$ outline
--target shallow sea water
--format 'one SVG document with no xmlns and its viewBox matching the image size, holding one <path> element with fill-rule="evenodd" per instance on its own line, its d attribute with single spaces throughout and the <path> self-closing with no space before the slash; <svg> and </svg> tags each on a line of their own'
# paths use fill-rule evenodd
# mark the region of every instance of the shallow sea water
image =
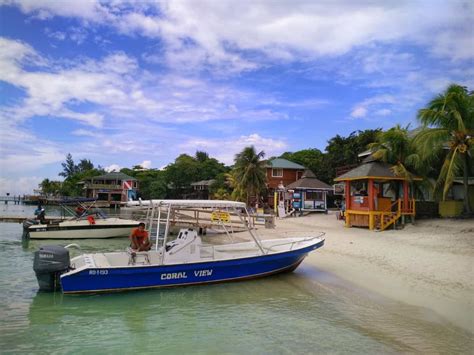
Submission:
<svg viewBox="0 0 474 355">
<path fill-rule="evenodd" d="M 96 295 L 63 296 L 59 293 L 39 293 L 32 265 L 34 251 L 42 244 L 68 244 L 73 241 L 21 241 L 22 225 L 11 223 L 0 223 L 0 353 L 108 353 L 219 354 L 224 353 L 277 354 L 327 353 L 331 354 L 450 353 L 472 353 L 474 342 L 471 334 L 445 321 L 426 309 L 411 306 L 369 293 L 305 263 L 292 273 L 251 281 L 201 286 Z M 128 240 L 119 238 L 110 240 L 79 240 L 83 251 L 116 250 L 126 246 Z M 9 205 L 0 207 L 0 214 L 32 216 L 34 207 Z M 58 211 L 48 210 L 50 215 Z"/>
</svg>

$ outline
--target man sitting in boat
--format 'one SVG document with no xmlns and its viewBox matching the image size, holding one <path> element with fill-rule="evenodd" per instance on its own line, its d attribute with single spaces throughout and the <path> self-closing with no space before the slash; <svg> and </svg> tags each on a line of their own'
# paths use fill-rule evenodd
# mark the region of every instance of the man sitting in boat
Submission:
<svg viewBox="0 0 474 355">
<path fill-rule="evenodd" d="M 47 224 L 47 222 L 45 218 L 45 210 L 40 203 L 34 213 L 36 215 L 36 219 L 42 224 Z"/>
<path fill-rule="evenodd" d="M 149 240 L 148 233 L 145 229 L 145 223 L 141 222 L 138 226 L 138 227 L 133 229 L 131 235 L 130 234 L 131 248 L 135 251 L 146 251 L 150 250 L 151 246 L 151 244 Z"/>
</svg>

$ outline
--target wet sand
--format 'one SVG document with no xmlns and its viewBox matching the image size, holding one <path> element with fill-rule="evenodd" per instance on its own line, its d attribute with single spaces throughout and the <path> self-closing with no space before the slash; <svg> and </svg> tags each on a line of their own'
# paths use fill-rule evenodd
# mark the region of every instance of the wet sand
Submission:
<svg viewBox="0 0 474 355">
<path fill-rule="evenodd" d="M 334 213 L 326 214 L 312 214 L 307 216 L 282 219 L 277 219 L 275 230 L 259 229 L 260 234 L 270 237 L 299 234 L 313 234 L 320 231 L 327 233 L 324 247 L 309 255 L 305 262 L 321 270 L 332 273 L 341 278 L 358 286 L 392 299 L 433 311 L 443 319 L 474 334 L 474 220 L 460 220 L 438 219 L 417 221 L 414 225 L 408 224 L 402 230 L 389 230 L 382 232 L 374 232 L 361 228 L 345 228 L 342 221 L 337 221 Z"/>
</svg>

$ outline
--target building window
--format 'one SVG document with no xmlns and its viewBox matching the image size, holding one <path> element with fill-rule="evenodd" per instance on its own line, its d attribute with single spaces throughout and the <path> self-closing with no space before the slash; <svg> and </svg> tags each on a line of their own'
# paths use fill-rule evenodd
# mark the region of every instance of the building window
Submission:
<svg viewBox="0 0 474 355">
<path fill-rule="evenodd" d="M 272 177 L 283 177 L 283 169 L 272 169 Z"/>
<path fill-rule="evenodd" d="M 305 195 L 305 200 L 320 201 L 324 200 L 323 193 L 322 191 L 307 191 Z"/>
</svg>

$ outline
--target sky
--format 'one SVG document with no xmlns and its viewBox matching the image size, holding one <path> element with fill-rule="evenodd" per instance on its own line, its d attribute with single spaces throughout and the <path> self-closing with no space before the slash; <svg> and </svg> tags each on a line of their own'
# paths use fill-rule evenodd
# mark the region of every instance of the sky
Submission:
<svg viewBox="0 0 474 355">
<path fill-rule="evenodd" d="M 60 180 L 61 164 L 69 152 L 76 162 L 84 158 L 109 170 L 141 165 L 147 168 L 163 168 L 182 153 L 193 154 L 199 149 L 227 164 L 232 164 L 234 156 L 246 146 L 253 145 L 268 156 L 310 148 L 324 149 L 331 137 L 365 129 L 390 128 L 396 124 L 417 126 L 416 112 L 453 82 L 474 89 L 474 1 L 424 1 L 254 0 L 132 1 L 94 1 L 0 0 L 0 195 L 31 193 L 44 178 Z"/>
</svg>

